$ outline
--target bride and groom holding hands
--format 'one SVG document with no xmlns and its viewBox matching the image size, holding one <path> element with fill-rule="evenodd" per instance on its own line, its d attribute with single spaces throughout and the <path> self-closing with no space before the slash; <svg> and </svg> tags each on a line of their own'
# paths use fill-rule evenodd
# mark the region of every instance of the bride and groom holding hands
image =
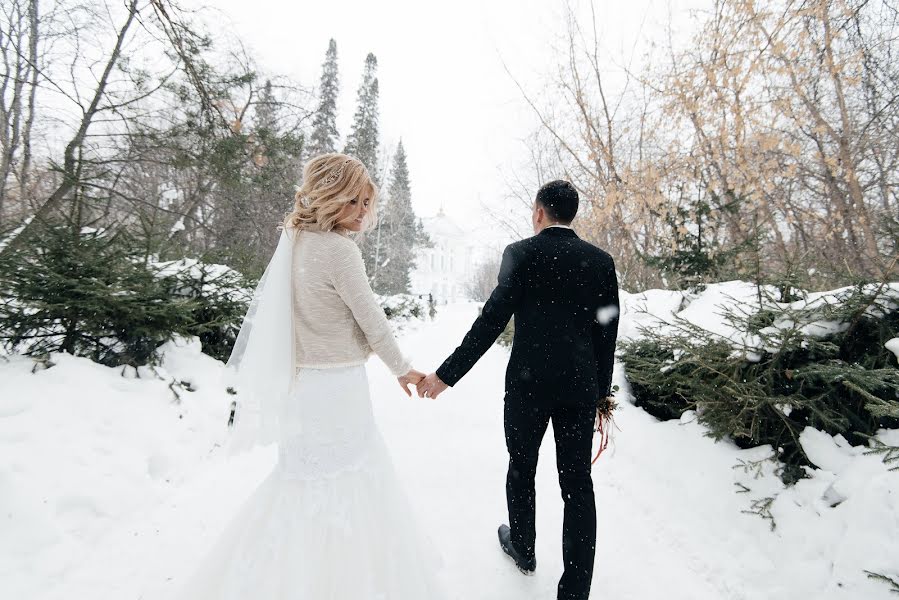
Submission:
<svg viewBox="0 0 899 600">
<path fill-rule="evenodd" d="M 369 229 L 376 220 L 377 190 L 365 166 L 355 158 L 337 153 L 318 156 L 307 162 L 293 212 L 287 216 L 278 248 L 256 291 L 230 363 L 243 373 L 248 389 L 255 386 L 262 418 L 278 448 L 278 465 L 245 503 L 181 592 L 185 599 L 422 600 L 446 597 L 436 578 L 437 546 L 419 533 L 372 414 L 365 363 L 373 351 L 389 367 L 408 395 L 413 384 L 420 397 L 436 398 L 460 381 L 490 347 L 514 315 L 515 333 L 505 379 L 504 423 L 509 462 L 506 484 L 509 522 L 498 527 L 499 546 L 525 575 L 535 572 L 535 478 L 540 442 L 552 421 L 564 511 L 562 547 L 564 570 L 558 585 L 558 600 L 585 600 L 589 597 L 596 542 L 596 512 L 591 474 L 591 449 L 598 404 L 610 394 L 618 311 L 618 289 L 613 260 L 606 252 L 580 239 L 570 226 L 578 210 L 578 191 L 567 181 L 548 182 L 537 192 L 532 211 L 534 236 L 509 245 L 504 251 L 496 288 L 457 349 L 429 376 L 414 370 L 402 353 L 368 283 L 361 254 L 351 234 Z M 253 396 L 238 388 L 238 421 L 242 395 Z"/>
</svg>

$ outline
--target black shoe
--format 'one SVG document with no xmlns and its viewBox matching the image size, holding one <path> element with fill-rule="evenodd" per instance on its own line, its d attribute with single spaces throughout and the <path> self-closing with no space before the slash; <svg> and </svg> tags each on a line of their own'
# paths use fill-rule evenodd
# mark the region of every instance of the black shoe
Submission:
<svg viewBox="0 0 899 600">
<path fill-rule="evenodd" d="M 511 542 L 511 531 L 508 525 L 501 525 L 498 530 L 499 542 L 502 549 L 509 557 L 513 559 L 518 569 L 525 575 L 533 575 L 536 568 L 536 558 L 526 559 L 515 549 Z"/>
</svg>

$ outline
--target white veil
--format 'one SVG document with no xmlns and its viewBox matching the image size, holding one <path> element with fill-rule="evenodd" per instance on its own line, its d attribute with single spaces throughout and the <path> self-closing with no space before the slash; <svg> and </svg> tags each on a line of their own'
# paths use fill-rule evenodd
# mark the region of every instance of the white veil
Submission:
<svg viewBox="0 0 899 600">
<path fill-rule="evenodd" d="M 295 369 L 292 294 L 292 264 L 294 235 L 283 229 L 275 252 L 257 286 L 227 364 L 226 375 L 229 384 L 236 392 L 236 407 L 231 451 L 242 451 L 258 444 L 268 444 L 278 441 L 279 427 L 290 391 Z"/>
</svg>

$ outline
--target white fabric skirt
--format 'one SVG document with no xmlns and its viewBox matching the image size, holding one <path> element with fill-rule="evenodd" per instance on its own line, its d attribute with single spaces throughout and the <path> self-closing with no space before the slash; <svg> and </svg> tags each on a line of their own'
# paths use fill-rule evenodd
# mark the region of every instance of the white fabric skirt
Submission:
<svg viewBox="0 0 899 600">
<path fill-rule="evenodd" d="M 282 427 L 278 465 L 246 502 L 180 595 L 185 600 L 432 600 L 444 597 L 436 583 L 437 554 L 417 531 L 412 512 L 399 483 L 386 448 L 374 423 L 365 366 L 327 369 L 304 369 L 299 372 Z"/>
</svg>

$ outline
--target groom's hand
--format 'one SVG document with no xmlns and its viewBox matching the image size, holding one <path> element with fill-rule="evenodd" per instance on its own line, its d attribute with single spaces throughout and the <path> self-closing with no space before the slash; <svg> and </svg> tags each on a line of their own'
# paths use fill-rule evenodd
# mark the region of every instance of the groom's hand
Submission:
<svg viewBox="0 0 899 600">
<path fill-rule="evenodd" d="M 436 399 L 442 392 L 446 390 L 449 386 L 440 379 L 435 373 L 431 373 L 422 379 L 417 385 L 417 389 L 419 397 L 426 397 Z"/>
<path fill-rule="evenodd" d="M 401 387 L 409 398 L 413 396 L 408 386 L 410 385 L 418 385 L 424 377 L 424 373 L 418 371 L 412 368 L 409 372 L 404 375 L 397 378 Z"/>
</svg>

